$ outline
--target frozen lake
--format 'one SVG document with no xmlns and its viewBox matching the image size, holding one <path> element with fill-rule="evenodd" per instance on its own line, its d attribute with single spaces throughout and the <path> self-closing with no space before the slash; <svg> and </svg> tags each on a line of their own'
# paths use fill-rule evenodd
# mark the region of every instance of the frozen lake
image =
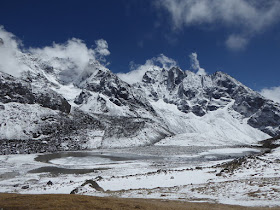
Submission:
<svg viewBox="0 0 280 210">
<path fill-rule="evenodd" d="M 33 173 L 39 172 L 62 173 L 79 173 L 81 174 L 93 172 L 94 168 L 102 169 L 102 167 L 106 167 L 106 169 L 110 169 L 113 165 L 122 164 L 120 165 L 129 164 L 134 164 L 138 162 L 144 162 L 154 166 L 159 166 L 162 168 L 172 168 L 181 166 L 198 165 L 206 162 L 227 160 L 247 155 L 259 153 L 260 150 L 251 148 L 241 147 L 214 147 L 182 146 L 152 146 L 148 147 L 113 149 L 106 149 L 89 151 L 75 152 L 64 152 L 40 155 L 34 159 L 39 162 L 51 164 L 57 167 L 49 167 L 49 172 L 47 167 L 30 171 Z M 62 170 L 61 167 L 65 167 L 70 170 Z M 92 167 L 92 171 L 88 169 Z"/>
</svg>

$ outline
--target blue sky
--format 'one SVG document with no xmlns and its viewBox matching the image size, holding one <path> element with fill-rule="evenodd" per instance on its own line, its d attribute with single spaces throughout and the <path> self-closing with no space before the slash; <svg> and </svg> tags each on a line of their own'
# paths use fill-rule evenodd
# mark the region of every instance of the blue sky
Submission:
<svg viewBox="0 0 280 210">
<path fill-rule="evenodd" d="M 95 40 L 102 39 L 107 41 L 110 53 L 105 59 L 111 64 L 107 67 L 114 72 L 126 72 L 130 69 L 129 65 L 132 61 L 136 64 L 144 64 L 146 60 L 162 54 L 175 60 L 183 70 L 190 69 L 189 54 L 193 52 L 197 52 L 201 67 L 211 74 L 218 70 L 226 72 L 251 88 L 259 91 L 264 88 L 280 87 L 280 14 L 280 2 L 276 0 L 137 0 L 126 0 L 64 1 L 24 0 L 18 1 L 2 0 L 0 10 L 0 25 L 4 26 L 6 30 L 16 35 L 23 43 L 26 48 L 33 47 L 42 47 L 52 45 L 52 43 L 64 43 L 73 37 L 83 40 L 89 48 L 95 47 Z"/>
</svg>

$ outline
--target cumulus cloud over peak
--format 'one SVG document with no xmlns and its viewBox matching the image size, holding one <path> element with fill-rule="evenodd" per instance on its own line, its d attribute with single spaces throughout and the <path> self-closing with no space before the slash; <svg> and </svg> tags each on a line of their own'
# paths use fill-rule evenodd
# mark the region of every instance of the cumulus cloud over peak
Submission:
<svg viewBox="0 0 280 210">
<path fill-rule="evenodd" d="M 131 70 L 130 68 L 131 71 L 127 73 L 119 73 L 118 76 L 124 81 L 130 84 L 135 84 L 133 83 L 141 82 L 144 75 L 147 71 L 155 70 L 159 70 L 163 68 L 165 69 L 169 69 L 175 66 L 177 66 L 177 62 L 171 58 L 168 57 L 163 54 L 160 54 L 160 55 L 151 59 L 146 60 L 145 64 L 143 65 L 136 65 L 133 63 L 130 64 Z"/>
<path fill-rule="evenodd" d="M 96 41 L 96 48 L 94 49 L 88 48 L 85 43 L 81 39 L 73 38 L 62 44 L 53 43 L 53 45 L 42 48 L 30 48 L 29 51 L 37 55 L 41 58 L 46 61 L 50 61 L 55 66 L 53 67 L 63 70 L 65 70 L 70 67 L 68 65 L 72 62 L 78 70 L 82 70 L 88 65 L 90 61 L 100 60 L 102 61 L 106 61 L 104 57 L 109 55 L 110 53 L 108 49 L 108 45 L 106 41 L 102 39 Z M 61 62 L 56 61 L 59 59 L 68 59 L 70 63 L 64 63 L 65 65 Z"/>
<path fill-rule="evenodd" d="M 30 48 L 29 51 L 38 56 L 42 59 L 42 60 L 51 62 L 54 66 L 56 68 L 60 68 L 58 69 L 64 70 L 68 68 L 66 62 L 64 67 L 61 63 L 60 61 L 59 63 L 59 59 L 68 59 L 70 64 L 71 61 L 81 70 L 85 68 L 90 60 L 95 60 L 95 55 L 94 50 L 90 49 L 88 49 L 86 45 L 82 40 L 74 38 L 73 38 L 62 44 L 53 43 L 53 45 L 51 46 L 47 46 L 43 48 Z"/>
<path fill-rule="evenodd" d="M 197 57 L 198 57 L 197 53 L 192 53 L 188 56 L 190 57 L 191 70 L 194 70 L 195 71 L 197 75 L 206 75 L 206 73 L 204 69 L 200 67 L 199 61 Z"/>
<path fill-rule="evenodd" d="M 107 41 L 103 39 L 100 39 L 95 41 L 96 45 L 95 53 L 103 56 L 107 56 L 110 55 L 110 51 L 108 49 L 108 45 Z"/>
<path fill-rule="evenodd" d="M 118 76 L 120 78 L 124 81 L 130 84 L 134 84 L 138 82 L 141 82 L 143 77 L 147 71 L 152 71 L 154 70 L 159 71 L 164 68 L 168 70 L 179 65 L 177 63 L 174 59 L 168 57 L 163 54 L 160 54 L 159 56 L 146 60 L 145 64 L 143 65 L 135 65 L 134 62 L 130 63 L 131 71 L 127 73 L 119 73 Z M 191 70 L 195 72 L 198 75 L 207 75 L 206 71 L 202 68 L 200 66 L 197 53 L 191 53 L 189 56 L 190 60 Z"/>
<path fill-rule="evenodd" d="M 260 91 L 260 95 L 261 94 L 267 98 L 276 102 L 280 103 L 280 85 L 279 87 L 265 88 Z"/>
<path fill-rule="evenodd" d="M 256 33 L 263 31 L 267 28 L 280 20 L 280 1 L 276 0 L 157 0 L 156 4 L 158 8 L 163 8 L 169 13 L 175 29 L 181 28 L 185 26 L 194 26 L 205 24 L 220 25 L 239 32 L 239 34 L 245 36 L 249 39 Z M 231 48 L 233 40 L 229 37 L 225 45 Z M 241 45 L 245 47 L 245 44 Z"/>
<path fill-rule="evenodd" d="M 157 57 L 155 57 L 147 61 L 149 62 L 160 67 L 167 69 L 169 69 L 177 65 L 177 62 L 173 59 L 168 57 L 163 54 L 161 54 Z"/>
<path fill-rule="evenodd" d="M 17 50 L 18 50 L 19 47 L 23 45 L 22 44 L 21 41 L 16 38 L 16 36 L 9 32 L 4 29 L 4 28 L 5 27 L 0 25 L 0 37 L 2 41 L 2 44 L 5 44 L 5 47 L 10 48 Z"/>
<path fill-rule="evenodd" d="M 105 56 L 111 55 L 108 49 L 108 43 L 102 39 L 95 41 L 96 48 L 88 48 L 86 44 L 82 40 L 75 38 L 73 38 L 62 44 L 53 43 L 53 45 L 42 48 L 32 48 L 28 50 L 36 55 L 45 62 L 49 62 L 53 67 L 59 71 L 60 81 L 64 83 L 67 83 L 75 81 L 83 71 L 89 71 L 89 68 L 87 68 L 89 64 L 97 61 L 105 64 L 106 61 Z"/>
<path fill-rule="evenodd" d="M 0 26 L 0 36 L 1 40 L 0 49 L 0 71 L 10 74 L 14 76 L 19 76 L 22 69 L 26 69 L 24 68 L 26 67 L 19 63 L 17 56 L 21 52 L 19 48 L 23 45 L 22 44 L 12 33 L 6 31 L 3 26 Z"/>
<path fill-rule="evenodd" d="M 64 43 L 54 43 L 50 46 L 48 46 L 41 48 L 34 48 L 24 49 L 21 41 L 16 38 L 16 36 L 11 33 L 6 31 L 3 26 L 0 26 L 0 71 L 5 72 L 14 76 L 19 76 L 21 72 L 28 70 L 27 66 L 21 62 L 21 55 L 27 52 L 37 57 L 42 61 L 47 63 L 59 71 L 60 71 L 64 81 L 70 81 L 77 76 L 91 63 L 97 61 L 101 62 L 105 64 L 106 60 L 105 57 L 111 54 L 108 48 L 108 43 L 103 39 L 95 41 L 96 48 L 88 48 L 86 44 L 80 39 L 74 38 L 70 39 Z"/>
</svg>

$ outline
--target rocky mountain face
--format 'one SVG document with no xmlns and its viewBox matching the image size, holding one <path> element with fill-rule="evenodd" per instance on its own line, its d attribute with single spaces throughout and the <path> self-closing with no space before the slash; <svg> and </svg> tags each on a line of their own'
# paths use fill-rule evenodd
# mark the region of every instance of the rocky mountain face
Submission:
<svg viewBox="0 0 280 210">
<path fill-rule="evenodd" d="M 142 78 L 142 82 L 131 85 L 123 81 L 116 75 L 96 61 L 90 62 L 86 68 L 79 72 L 75 71 L 75 66 L 63 71 L 37 57 L 23 53 L 19 57 L 20 62 L 29 68 L 16 78 L 0 71 L 0 154 L 46 152 L 112 147 L 144 146 L 156 144 L 166 137 L 171 137 L 177 134 L 188 134 L 184 138 L 197 138 L 201 136 L 209 141 L 222 138 L 224 144 L 232 144 L 237 137 L 238 143 L 243 142 L 243 138 L 251 143 L 266 137 L 280 135 L 280 105 L 264 98 L 259 94 L 248 88 L 225 73 L 217 72 L 212 75 L 198 75 L 190 71 L 184 71 L 176 67 L 166 69 L 147 71 Z M 58 59 L 54 62 L 69 62 L 66 60 Z M 211 135 L 206 132 L 214 130 Z M 226 117 L 228 122 L 223 121 Z"/>
<path fill-rule="evenodd" d="M 0 72 L 0 102 L 4 103 L 8 103 L 12 102 L 24 104 L 38 104 L 43 107 L 52 109 L 53 110 L 58 110 L 65 113 L 70 113 L 71 105 L 67 101 L 67 100 L 60 95 L 54 91 L 48 89 L 32 87 L 31 82 L 29 81 L 24 81 L 2 72 Z"/>
<path fill-rule="evenodd" d="M 136 85 L 139 89 L 143 89 L 147 96 L 152 100 L 156 101 L 162 98 L 166 103 L 176 105 L 181 112 L 188 113 L 192 113 L 200 117 L 205 115 L 210 112 L 223 108 L 232 102 L 234 102 L 231 106 L 233 110 L 239 113 L 243 118 L 248 120 L 247 123 L 251 126 L 260 130 L 272 136 L 279 135 L 280 133 L 280 105 L 270 100 L 266 99 L 258 93 L 245 86 L 230 76 L 222 72 L 217 72 L 212 75 L 198 75 L 190 71 L 183 71 L 179 68 L 174 67 L 169 70 L 154 71 L 146 72 L 141 83 Z"/>
<path fill-rule="evenodd" d="M 153 108 L 148 101 L 143 93 L 133 88 L 128 84 L 124 82 L 120 79 L 114 74 L 110 71 L 97 63 L 97 64 L 90 66 L 90 70 L 84 71 L 74 83 L 76 87 L 83 90 L 76 98 L 74 102 L 78 105 L 85 104 L 90 100 L 94 98 L 93 93 L 99 93 L 96 101 L 100 107 L 100 111 L 103 113 L 110 113 L 110 108 L 106 105 L 110 101 L 114 106 L 121 107 L 125 107 L 129 111 L 122 114 L 137 117 L 143 117 L 143 113 L 147 114 L 152 116 L 156 114 Z"/>
</svg>

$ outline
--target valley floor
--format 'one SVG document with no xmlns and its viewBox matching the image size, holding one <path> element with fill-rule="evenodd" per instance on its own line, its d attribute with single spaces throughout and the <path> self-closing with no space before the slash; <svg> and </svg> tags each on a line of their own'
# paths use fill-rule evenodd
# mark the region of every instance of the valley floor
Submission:
<svg viewBox="0 0 280 210">
<path fill-rule="evenodd" d="M 70 152 L 50 154 L 12 155 L 0 156 L 0 193 L 30 194 L 73 194 L 97 196 L 99 201 L 108 204 L 104 201 L 108 198 L 113 205 L 135 206 L 144 204 L 135 200 L 115 200 L 111 197 L 128 198 L 138 198 L 167 200 L 170 205 L 178 205 L 176 209 L 184 209 L 186 204 L 175 202 L 175 200 L 183 202 L 201 202 L 206 204 L 198 204 L 197 209 L 203 209 L 209 205 L 205 203 L 213 203 L 213 208 L 219 206 L 214 203 L 219 203 L 234 205 L 261 207 L 280 207 L 280 174 L 279 170 L 280 158 L 280 148 L 273 149 L 271 153 L 261 153 L 261 149 L 246 147 L 177 147 L 151 146 L 151 147 L 95 150 L 90 152 Z M 163 205 L 161 201 L 143 201 L 147 206 L 142 208 L 151 209 L 155 205 Z M 75 199 L 80 197 L 73 197 L 58 195 L 59 199 Z M 19 195 L 5 195 L 1 194 L 2 204 L 5 196 L 18 196 L 19 200 L 23 198 Z M 86 201 L 81 201 L 81 205 L 86 205 Z M 37 197 L 29 196 L 31 200 Z M 44 195 L 39 198 L 44 200 Z"/>
</svg>

